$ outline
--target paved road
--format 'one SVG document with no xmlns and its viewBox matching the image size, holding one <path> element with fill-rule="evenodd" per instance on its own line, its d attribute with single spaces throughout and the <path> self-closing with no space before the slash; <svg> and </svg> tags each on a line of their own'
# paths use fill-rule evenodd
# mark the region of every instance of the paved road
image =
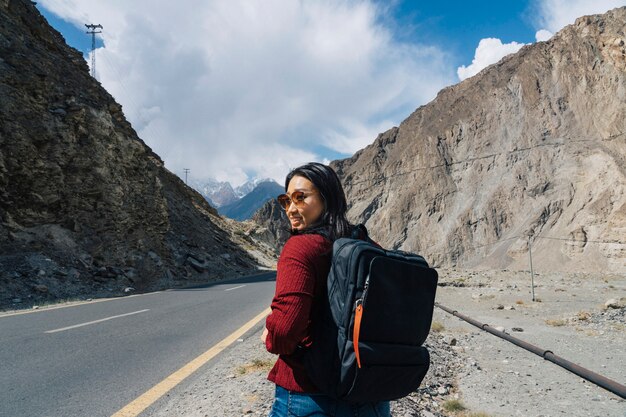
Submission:
<svg viewBox="0 0 626 417">
<path fill-rule="evenodd" d="M 174 290 L 18 315 L 0 317 L 0 417 L 64 416 L 109 416 L 175 371 L 229 335 L 268 306 L 274 291 L 275 272 L 230 281 L 201 288 Z"/>
</svg>

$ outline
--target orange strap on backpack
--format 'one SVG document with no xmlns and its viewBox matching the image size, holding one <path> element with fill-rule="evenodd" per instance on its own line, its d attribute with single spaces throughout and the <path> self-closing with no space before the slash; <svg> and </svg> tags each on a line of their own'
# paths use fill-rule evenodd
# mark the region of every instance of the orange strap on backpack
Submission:
<svg viewBox="0 0 626 417">
<path fill-rule="evenodd" d="M 363 301 L 359 300 L 356 305 L 355 318 L 353 333 L 353 345 L 357 361 L 358 368 L 361 368 L 361 364 L 359 348 L 359 338 L 361 322 L 363 310 L 362 302 Z"/>
</svg>

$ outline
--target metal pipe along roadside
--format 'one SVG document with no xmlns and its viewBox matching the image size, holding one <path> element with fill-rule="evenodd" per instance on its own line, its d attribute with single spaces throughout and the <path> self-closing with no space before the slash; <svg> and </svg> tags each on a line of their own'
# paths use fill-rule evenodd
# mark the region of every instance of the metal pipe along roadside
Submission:
<svg viewBox="0 0 626 417">
<path fill-rule="evenodd" d="M 449 313 L 483 330 L 508 341 L 533 353 L 607 390 L 626 400 L 626 386 L 587 369 L 554 354 L 552 351 L 544 349 L 512 336 L 504 332 L 495 329 L 487 324 L 479 322 L 454 310 L 435 302 L 436 306 Z"/>
</svg>

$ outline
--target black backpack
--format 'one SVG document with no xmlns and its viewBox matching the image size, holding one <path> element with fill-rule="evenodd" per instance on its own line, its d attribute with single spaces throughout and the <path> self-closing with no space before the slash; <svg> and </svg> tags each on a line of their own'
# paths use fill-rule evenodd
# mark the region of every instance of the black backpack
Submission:
<svg viewBox="0 0 626 417">
<path fill-rule="evenodd" d="M 327 300 L 324 296 L 321 308 L 315 312 L 317 319 L 312 330 L 312 345 L 304 351 L 304 360 L 308 375 L 320 391 L 334 398 L 356 403 L 362 403 L 398 399 L 417 389 L 429 368 L 430 357 L 427 349 L 422 346 L 429 332 L 432 318 L 438 275 L 421 256 L 400 251 L 390 251 L 382 249 L 368 238 L 364 226 L 359 225 L 355 233 L 361 233 L 361 238 L 342 238 L 334 241 L 331 268 L 327 281 Z"/>
</svg>

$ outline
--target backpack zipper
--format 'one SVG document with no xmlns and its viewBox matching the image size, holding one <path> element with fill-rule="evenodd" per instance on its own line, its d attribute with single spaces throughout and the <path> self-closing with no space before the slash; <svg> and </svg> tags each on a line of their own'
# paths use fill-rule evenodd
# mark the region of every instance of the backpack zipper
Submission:
<svg viewBox="0 0 626 417">
<path fill-rule="evenodd" d="M 357 299 L 355 302 L 355 320 L 353 330 L 353 346 L 357 362 L 358 368 L 361 368 L 361 362 L 359 346 L 360 330 L 362 318 L 363 313 L 364 309 L 363 305 L 367 295 L 367 291 L 369 286 L 369 275 L 365 282 L 364 287 L 361 298 Z"/>
<path fill-rule="evenodd" d="M 361 361 L 360 357 L 359 344 L 360 328 L 363 310 L 362 299 L 357 299 L 355 305 L 356 303 L 355 312 L 355 320 L 353 332 L 353 346 L 357 362 L 358 368 L 361 368 Z"/>
</svg>

